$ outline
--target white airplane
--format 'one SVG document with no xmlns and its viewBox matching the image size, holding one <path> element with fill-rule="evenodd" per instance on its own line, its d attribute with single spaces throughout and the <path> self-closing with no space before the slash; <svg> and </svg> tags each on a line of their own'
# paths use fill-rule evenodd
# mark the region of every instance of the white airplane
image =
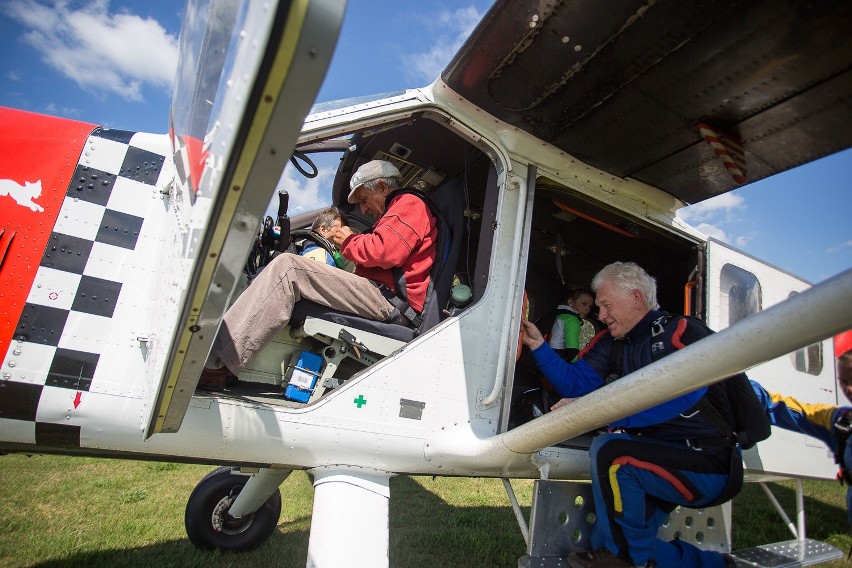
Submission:
<svg viewBox="0 0 852 568">
<path fill-rule="evenodd" d="M 311 107 L 332 55 L 345 6 L 336 0 L 245 2 L 191 0 L 187 6 L 168 135 L 128 132 L 6 108 L 0 109 L 0 306 L 0 450 L 188 462 L 221 466 L 199 482 L 187 505 L 187 535 L 199 547 L 238 551 L 258 546 L 276 529 L 282 500 L 278 486 L 294 470 L 308 470 L 316 484 L 307 566 L 387 566 L 389 478 L 401 474 L 502 478 L 529 546 L 520 565 L 547 565 L 568 550 L 588 545 L 586 516 L 565 514 L 582 494 L 588 509 L 588 431 L 744 369 L 767 388 L 815 403 L 839 404 L 830 337 L 852 326 L 852 270 L 815 286 L 701 234 L 674 216 L 677 209 L 851 146 L 847 104 L 852 76 L 852 4 L 842 2 L 567 2 L 498 0 L 439 78 L 426 88 Z M 291 157 L 308 176 L 332 166 L 331 202 L 345 209 L 352 227 L 365 228 L 373 222 L 345 203 L 349 179 L 359 164 L 378 157 L 398 164 L 407 185 L 427 191 L 441 206 L 453 231 L 439 295 L 445 306 L 440 323 L 420 333 L 307 306 L 232 385 L 222 392 L 195 391 L 199 376 L 225 310 L 247 284 L 249 274 L 283 243 L 263 217 L 279 180 L 302 176 L 285 167 Z M 662 308 L 700 317 L 720 332 L 555 412 L 545 412 L 539 383 L 520 371 L 518 334 L 526 290 L 533 318 L 560 301 L 561 280 L 585 285 L 599 268 L 615 260 L 634 260 L 657 278 Z M 835 466 L 823 445 L 798 434 L 778 430 L 744 455 L 748 480 L 834 478 Z M 730 503 L 704 515 L 715 520 L 696 527 L 688 513 L 665 530 L 703 546 L 730 551 Z M 804 538 L 803 515 L 789 550 L 808 563 L 836 557 L 838 551 Z M 530 520 L 524 519 L 511 491 L 510 478 L 538 479 Z M 313 211 L 288 219 L 294 229 L 308 225 Z"/>
</svg>

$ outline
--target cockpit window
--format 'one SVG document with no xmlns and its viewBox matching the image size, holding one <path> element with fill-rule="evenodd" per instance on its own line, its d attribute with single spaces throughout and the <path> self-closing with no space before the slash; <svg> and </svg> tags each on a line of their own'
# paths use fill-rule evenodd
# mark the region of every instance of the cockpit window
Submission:
<svg viewBox="0 0 852 568">
<path fill-rule="evenodd" d="M 330 206 L 333 202 L 332 189 L 340 163 L 344 156 L 348 138 L 341 138 L 328 141 L 329 149 L 320 149 L 309 147 L 302 150 L 297 149 L 284 169 L 276 187 L 276 194 L 269 203 L 266 214 L 275 217 L 278 206 L 277 193 L 285 191 L 290 195 L 288 213 L 291 217 Z"/>
<path fill-rule="evenodd" d="M 406 91 L 397 91 L 395 92 L 382 93 L 336 100 L 318 103 L 311 108 L 310 114 L 318 114 L 356 105 L 363 104 L 401 95 Z"/>
</svg>

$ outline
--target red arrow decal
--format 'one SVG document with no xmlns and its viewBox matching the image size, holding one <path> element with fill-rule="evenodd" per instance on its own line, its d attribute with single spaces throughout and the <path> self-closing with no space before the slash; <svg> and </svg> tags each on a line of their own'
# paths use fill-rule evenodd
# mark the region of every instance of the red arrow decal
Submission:
<svg viewBox="0 0 852 568">
<path fill-rule="evenodd" d="M 74 401 L 74 407 L 75 409 L 80 405 L 82 393 L 78 391 L 75 396 Z"/>
</svg>

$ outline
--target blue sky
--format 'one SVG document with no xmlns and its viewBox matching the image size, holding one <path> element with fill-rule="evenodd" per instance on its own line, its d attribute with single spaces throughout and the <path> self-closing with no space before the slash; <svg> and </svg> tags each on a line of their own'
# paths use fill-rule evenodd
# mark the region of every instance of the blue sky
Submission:
<svg viewBox="0 0 852 568">
<path fill-rule="evenodd" d="M 148 0 L 6 0 L 0 3 L 0 105 L 82 120 L 109 127 L 150 132 L 167 132 L 170 93 L 183 8 L 176 2 L 152 2 Z M 706 233 L 810 281 L 818 282 L 852 267 L 852 183 L 849 178 L 852 167 L 852 150 L 848 150 L 685 209 L 679 215 Z M 334 59 L 317 100 L 324 101 L 390 91 L 431 83 L 492 3 L 485 0 L 452 0 L 421 2 L 393 0 L 350 0 Z"/>
</svg>

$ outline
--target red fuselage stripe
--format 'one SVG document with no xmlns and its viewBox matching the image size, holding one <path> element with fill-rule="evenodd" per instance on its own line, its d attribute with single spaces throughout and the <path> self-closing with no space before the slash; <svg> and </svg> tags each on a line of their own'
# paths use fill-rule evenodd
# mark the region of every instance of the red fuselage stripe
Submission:
<svg viewBox="0 0 852 568">
<path fill-rule="evenodd" d="M 3 229 L 4 247 L 8 247 L 0 271 L 0 353 L 4 358 L 9 348 L 43 255 L 86 141 L 96 125 L 0 107 L 0 155 L 4 156 L 0 164 L 0 229 Z"/>
</svg>

